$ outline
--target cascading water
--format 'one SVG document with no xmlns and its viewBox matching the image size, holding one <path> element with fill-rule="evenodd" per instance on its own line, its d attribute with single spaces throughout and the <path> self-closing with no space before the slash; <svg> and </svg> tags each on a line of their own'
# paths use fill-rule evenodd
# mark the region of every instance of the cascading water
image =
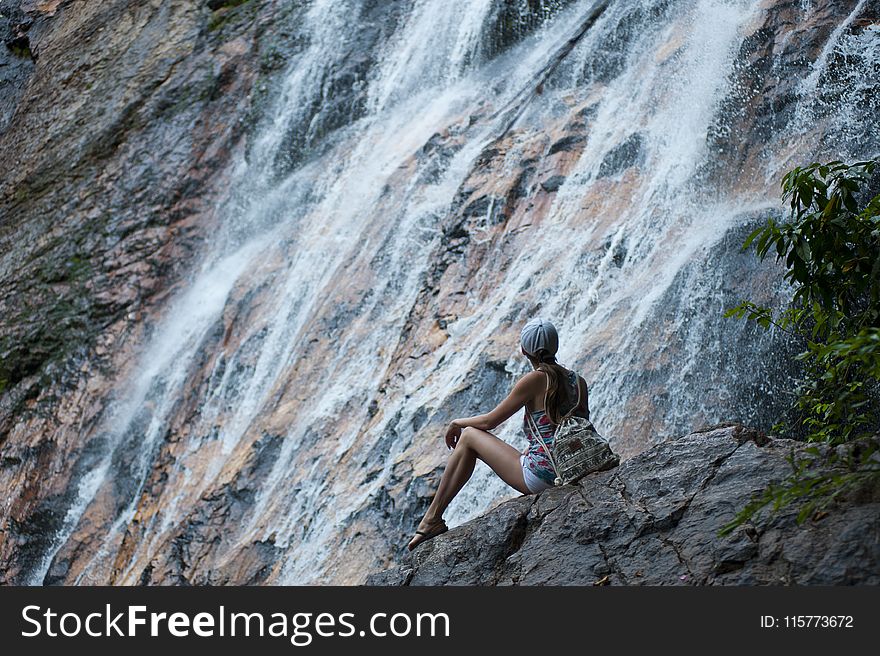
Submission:
<svg viewBox="0 0 880 656">
<path fill-rule="evenodd" d="M 854 134 L 876 114 L 880 36 L 876 23 L 853 33 L 853 24 L 864 22 L 865 0 L 852 5 L 801 75 L 788 121 L 735 163 L 728 154 L 752 99 L 743 84 L 743 53 L 769 9 L 746 1 L 524 2 L 417 0 L 397 6 L 384 36 L 371 43 L 347 115 L 328 116 L 335 73 L 342 67 L 363 3 L 316 0 L 305 6 L 301 29 L 307 45 L 293 58 L 239 173 L 224 225 L 143 349 L 140 371 L 125 386 L 93 439 L 95 466 L 79 483 L 62 529 L 30 580 L 39 583 L 66 552 L 68 583 L 148 581 L 151 572 L 163 569 L 206 582 L 233 580 L 264 552 L 259 580 L 282 583 L 358 582 L 410 532 L 443 457 L 442 425 L 452 418 L 491 409 L 526 366 L 517 349 L 519 325 L 535 313 L 552 318 L 561 331 L 560 361 L 586 376 L 596 426 L 630 456 L 656 439 L 715 419 L 760 419 L 747 401 L 772 390 L 773 362 L 758 366 L 750 359 L 772 358 L 774 341 L 723 321 L 722 309 L 759 288 L 735 268 L 753 266 L 736 252 L 744 228 L 764 213 L 780 211 L 776 182 L 786 164 L 823 155 L 865 157 L 880 149 L 876 125 Z M 481 464 L 447 515 L 451 525 L 514 493 Z M 502 439 L 521 447 L 519 414 L 496 431 Z M 529 25 L 507 43 L 491 43 L 516 16 Z M 85 526 L 92 537 L 88 553 L 73 548 Z M 794 11 L 805 24 L 815 10 L 811 2 Z M 846 84 L 835 96 L 828 87 L 831 76 Z"/>
</svg>

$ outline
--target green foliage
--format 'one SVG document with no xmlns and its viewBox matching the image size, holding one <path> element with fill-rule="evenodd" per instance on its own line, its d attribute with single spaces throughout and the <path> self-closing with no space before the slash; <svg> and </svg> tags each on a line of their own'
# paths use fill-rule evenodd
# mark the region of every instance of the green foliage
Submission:
<svg viewBox="0 0 880 656">
<path fill-rule="evenodd" d="M 221 28 L 232 16 L 231 10 L 249 1 L 250 0 L 213 0 L 207 4 L 212 11 L 208 26 L 209 31 L 214 31 Z"/>
<path fill-rule="evenodd" d="M 865 161 L 850 165 L 836 161 L 794 168 L 782 180 L 783 199 L 789 202 L 791 213 L 788 222 L 778 223 L 772 218 L 748 236 L 742 249 L 753 247 L 761 260 L 771 253 L 786 266 L 784 277 L 794 289 L 789 306 L 777 312 L 746 300 L 725 312 L 725 316 L 753 321 L 765 329 L 774 327 L 803 342 L 804 350 L 796 357 L 803 365 L 803 379 L 798 383 L 793 419 L 773 427 L 793 436 L 800 431 L 807 441 L 837 445 L 868 438 L 880 428 L 880 194 L 859 207 L 858 192 L 877 167 L 878 161 Z M 841 462 L 833 450 L 826 462 L 835 473 L 817 472 L 816 451 L 806 450 L 807 456 L 797 460 L 791 455 L 792 473 L 784 482 L 771 485 L 755 498 L 721 532 L 725 535 L 769 505 L 774 512 L 798 499 L 804 502 L 797 519 L 801 523 L 810 513 L 862 485 L 878 482 L 877 442 L 868 440 L 860 452 L 864 457 L 858 461 Z"/>
<path fill-rule="evenodd" d="M 800 525 L 810 517 L 819 518 L 830 510 L 834 501 L 870 488 L 876 489 L 880 480 L 880 450 L 876 441 L 862 441 L 841 453 L 836 450 L 823 454 L 816 446 L 806 448 L 806 457 L 797 457 L 793 449 L 787 458 L 792 470 L 791 474 L 780 483 L 771 483 L 736 514 L 735 518 L 719 530 L 720 537 L 726 535 L 744 522 L 754 519 L 760 512 L 768 507 L 771 514 L 792 503 L 801 503 L 795 520 Z"/>
<path fill-rule="evenodd" d="M 880 328 L 868 327 L 849 337 L 838 336 L 826 343 L 810 341 L 806 351 L 797 357 L 806 362 L 808 375 L 800 389 L 798 408 L 803 418 L 802 423 L 808 430 L 808 440 L 837 443 L 868 435 L 877 429 L 880 412 L 878 408 L 878 381 L 880 377 Z"/>
<path fill-rule="evenodd" d="M 228 9 L 236 7 L 248 1 L 249 0 L 210 0 L 208 3 L 209 8 L 213 11 L 220 11 L 224 9 Z"/>
<path fill-rule="evenodd" d="M 776 252 L 778 259 L 784 259 L 787 270 L 784 277 L 797 288 L 792 301 L 793 306 L 812 309 L 815 318 L 826 320 L 816 327 L 816 335 L 822 332 L 826 335 L 840 328 L 839 322 L 856 314 L 869 322 L 876 322 L 880 311 L 880 256 L 877 249 L 880 244 L 880 195 L 872 199 L 863 210 L 859 210 L 854 194 L 874 170 L 878 162 L 868 161 L 850 165 L 835 161 L 825 165 L 813 164 L 805 168 L 795 168 L 783 177 L 783 198 L 789 200 L 791 208 L 791 221 L 779 226 L 772 218 L 746 238 L 744 249 L 754 244 L 759 257 L 763 259 L 771 250 Z M 855 305 L 864 302 L 866 295 L 870 305 L 859 313 Z"/>
<path fill-rule="evenodd" d="M 23 35 L 14 38 L 5 42 L 8 49 L 15 57 L 33 60 L 33 54 L 31 50 L 29 40 L 27 36 Z"/>
</svg>

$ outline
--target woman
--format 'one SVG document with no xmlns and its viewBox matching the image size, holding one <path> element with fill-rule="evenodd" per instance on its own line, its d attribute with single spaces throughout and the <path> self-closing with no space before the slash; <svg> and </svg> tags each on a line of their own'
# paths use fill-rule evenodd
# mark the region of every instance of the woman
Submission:
<svg viewBox="0 0 880 656">
<path fill-rule="evenodd" d="M 526 324 L 521 333 L 521 351 L 528 358 L 535 370 L 522 376 L 505 399 L 489 413 L 467 418 L 455 419 L 449 425 L 445 438 L 448 449 L 453 450 L 434 498 L 408 546 L 410 550 L 422 542 L 446 531 L 447 527 L 441 515 L 472 475 L 477 458 L 486 463 L 509 485 L 523 494 L 534 494 L 553 486 L 556 473 L 524 413 L 524 430 L 530 444 L 521 453 L 489 432 L 524 407 L 531 415 L 544 443 L 549 442 L 560 418 L 569 413 L 589 419 L 589 414 L 586 383 L 582 377 L 556 363 L 555 355 L 558 349 L 558 334 L 552 323 L 537 317 Z"/>
</svg>

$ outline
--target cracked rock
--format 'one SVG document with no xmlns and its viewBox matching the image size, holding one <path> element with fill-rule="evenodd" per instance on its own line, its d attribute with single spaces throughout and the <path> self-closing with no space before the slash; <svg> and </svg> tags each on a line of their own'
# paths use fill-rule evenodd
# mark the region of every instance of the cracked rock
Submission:
<svg viewBox="0 0 880 656">
<path fill-rule="evenodd" d="M 788 507 L 758 526 L 746 523 L 722 538 L 716 533 L 769 481 L 781 481 L 791 469 L 785 456 L 808 445 L 770 437 L 739 425 L 726 425 L 662 442 L 614 469 L 586 476 L 578 485 L 553 488 L 539 494 L 518 497 L 420 546 L 394 568 L 369 575 L 367 585 L 647 585 L 880 584 L 880 505 L 873 496 L 863 503 L 845 499 L 819 520 L 796 525 L 797 507 Z"/>
</svg>

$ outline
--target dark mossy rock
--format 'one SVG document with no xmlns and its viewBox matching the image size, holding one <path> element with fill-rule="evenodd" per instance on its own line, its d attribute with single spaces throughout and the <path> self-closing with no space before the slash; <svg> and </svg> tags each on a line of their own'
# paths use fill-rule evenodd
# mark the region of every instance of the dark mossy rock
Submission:
<svg viewBox="0 0 880 656">
<path fill-rule="evenodd" d="M 541 186 L 544 191 L 551 193 L 558 191 L 558 190 L 566 180 L 566 176 L 560 175 L 555 175 L 542 182 L 541 181 Z"/>
<path fill-rule="evenodd" d="M 486 59 L 499 55 L 538 29 L 547 21 L 572 4 L 574 0 L 501 0 L 494 5 L 490 19 L 491 26 L 487 42 L 483 44 L 483 54 Z"/>
<path fill-rule="evenodd" d="M 613 176 L 632 166 L 639 164 L 643 156 L 643 139 L 638 133 L 634 133 L 624 141 L 609 152 L 604 158 L 599 167 L 598 178 Z"/>
</svg>

